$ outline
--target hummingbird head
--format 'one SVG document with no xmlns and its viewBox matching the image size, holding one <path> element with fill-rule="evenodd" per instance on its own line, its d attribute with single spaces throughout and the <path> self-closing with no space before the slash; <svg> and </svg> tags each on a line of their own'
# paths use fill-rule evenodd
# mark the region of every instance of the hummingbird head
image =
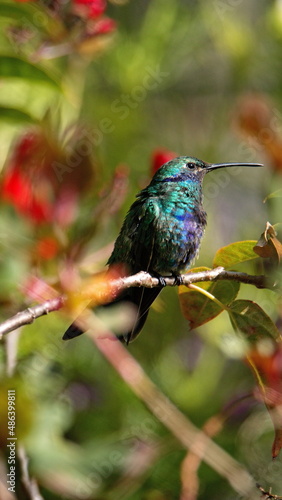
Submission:
<svg viewBox="0 0 282 500">
<path fill-rule="evenodd" d="M 222 163 L 218 164 L 208 163 L 194 157 L 186 156 L 178 157 L 164 164 L 156 173 L 153 178 L 154 182 L 179 182 L 184 181 L 201 182 L 206 174 L 216 169 L 228 167 L 239 167 L 243 166 L 254 167 L 260 167 L 264 165 L 257 163 Z"/>
</svg>

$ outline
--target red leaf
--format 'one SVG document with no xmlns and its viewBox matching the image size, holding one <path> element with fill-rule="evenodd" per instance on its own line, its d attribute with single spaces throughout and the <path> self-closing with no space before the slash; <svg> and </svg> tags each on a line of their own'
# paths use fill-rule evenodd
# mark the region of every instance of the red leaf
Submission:
<svg viewBox="0 0 282 500">
<path fill-rule="evenodd" d="M 272 168 L 277 171 L 282 171 L 282 140 L 277 126 L 276 125 L 277 118 L 273 112 L 275 106 L 262 94 L 253 94 L 245 96 L 237 105 L 236 110 L 236 121 L 241 132 L 249 138 L 258 143 L 260 147 L 262 146 L 271 160 Z"/>
</svg>

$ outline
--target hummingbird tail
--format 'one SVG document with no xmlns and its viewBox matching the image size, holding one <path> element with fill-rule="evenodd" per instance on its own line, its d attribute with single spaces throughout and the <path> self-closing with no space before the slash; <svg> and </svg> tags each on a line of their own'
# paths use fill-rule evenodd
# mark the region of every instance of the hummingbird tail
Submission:
<svg viewBox="0 0 282 500">
<path fill-rule="evenodd" d="M 64 340 L 69 340 L 74 338 L 84 333 L 75 323 L 72 323 L 68 329 L 67 329 L 62 338 Z"/>
<path fill-rule="evenodd" d="M 151 305 L 159 294 L 162 288 L 145 288 L 142 287 L 138 288 L 132 288 L 128 290 L 121 300 L 132 303 L 136 308 L 136 317 L 132 328 L 127 332 L 123 334 L 118 336 L 119 340 L 128 344 L 134 340 L 138 335 L 142 329 L 146 321 L 149 311 Z"/>
<path fill-rule="evenodd" d="M 115 301 L 100 307 L 107 308 L 115 304 L 122 302 L 132 303 L 136 309 L 136 317 L 132 328 L 128 331 L 122 334 L 118 335 L 118 339 L 127 344 L 135 339 L 140 332 L 144 325 L 148 315 L 150 306 L 160 292 L 162 288 L 133 288 L 129 289 L 117 299 Z M 70 326 L 63 335 L 62 340 L 70 340 L 84 333 L 74 322 Z"/>
</svg>

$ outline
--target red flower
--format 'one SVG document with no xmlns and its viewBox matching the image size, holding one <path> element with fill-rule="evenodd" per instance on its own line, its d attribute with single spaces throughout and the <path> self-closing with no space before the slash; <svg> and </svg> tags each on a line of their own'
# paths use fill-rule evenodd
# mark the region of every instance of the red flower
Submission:
<svg viewBox="0 0 282 500">
<path fill-rule="evenodd" d="M 30 181 L 23 173 L 16 163 L 12 168 L 10 168 L 3 180 L 2 189 L 2 196 L 3 200 L 10 202 L 20 213 L 31 218 L 34 222 L 39 223 L 50 220 L 52 211 L 51 206 L 47 200 L 41 199 L 37 196 L 33 189 Z"/>
<path fill-rule="evenodd" d="M 97 21 L 95 25 L 93 33 L 99 35 L 99 34 L 103 34 L 110 33 L 116 29 L 116 23 L 113 19 L 107 18 L 106 17 Z"/>
<path fill-rule="evenodd" d="M 92 2 L 89 6 L 89 17 L 92 18 L 96 18 L 102 15 L 105 10 L 106 6 L 105 2 L 101 1 L 94 1 L 96 2 Z"/>
<path fill-rule="evenodd" d="M 46 185 L 43 187 L 40 177 L 40 164 L 42 160 L 39 153 L 43 145 L 42 137 L 34 132 L 30 132 L 21 138 L 20 142 L 16 146 L 12 160 L 6 171 L 4 169 L 4 176 L 2 184 L 2 199 L 12 204 L 18 212 L 30 218 L 33 222 L 40 223 L 45 222 L 50 220 L 52 216 L 52 209 L 50 201 L 46 195 L 48 189 Z"/>
<path fill-rule="evenodd" d="M 90 18 L 93 19 L 100 17 L 104 12 L 106 8 L 106 4 L 105 0 L 73 0 L 74 5 L 84 17 Z"/>
<path fill-rule="evenodd" d="M 151 160 L 151 174 L 154 175 L 161 166 L 165 163 L 173 159 L 177 156 L 175 153 L 168 150 L 163 149 L 161 150 L 156 150 L 152 153 Z"/>
<path fill-rule="evenodd" d="M 23 136 L 16 149 L 17 158 L 20 159 L 26 159 L 28 155 L 30 155 L 36 146 L 37 140 L 36 142 L 36 137 L 34 133 L 28 133 L 24 136 Z"/>
<path fill-rule="evenodd" d="M 22 137 L 14 149 L 12 157 L 4 169 L 0 192 L 4 201 L 12 204 L 17 212 L 27 217 L 33 222 L 38 224 L 45 223 L 55 223 L 63 227 L 69 226 L 76 217 L 79 195 L 89 189 L 93 176 L 93 166 L 91 152 L 84 131 L 74 127 L 73 133 L 63 147 L 59 145 L 57 140 L 52 136 L 52 132 L 37 128 Z"/>
</svg>

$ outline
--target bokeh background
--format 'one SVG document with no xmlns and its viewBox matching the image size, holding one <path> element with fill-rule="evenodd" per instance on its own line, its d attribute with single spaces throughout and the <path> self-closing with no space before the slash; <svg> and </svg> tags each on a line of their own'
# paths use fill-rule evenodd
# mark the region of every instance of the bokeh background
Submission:
<svg viewBox="0 0 282 500">
<path fill-rule="evenodd" d="M 89 276 L 104 268 L 124 217 L 138 190 L 145 186 L 156 169 L 174 155 L 192 155 L 211 162 L 264 162 L 264 169 L 238 169 L 215 172 L 206 178 L 204 187 L 208 224 L 197 265 L 210 266 L 217 249 L 234 241 L 258 239 L 268 219 L 273 225 L 281 221 L 281 198 L 263 199 L 281 187 L 282 159 L 282 1 L 176 0 L 91 2 L 81 1 L 6 1 L 0 3 L 0 114 L 1 196 L 0 237 L 0 300 L 2 321 L 32 304 L 44 301 L 56 292 L 71 292 Z M 70 314 L 58 312 L 45 316 L 6 337 L 0 350 L 2 439 L 1 476 L 5 479 L 6 411 L 7 387 L 17 389 L 17 435 L 26 448 L 30 470 L 45 500 L 74 499 L 183 500 L 181 469 L 186 451 L 123 382 L 86 335 L 66 344 L 60 338 L 71 321 Z M 128 348 L 152 380 L 199 428 L 223 412 L 227 417 L 215 441 L 248 468 L 259 483 L 282 495 L 281 458 L 271 461 L 272 423 L 264 405 L 254 397 L 255 378 L 242 358 L 242 349 L 225 314 L 192 332 L 181 313 L 176 289 L 167 288 L 154 305 L 142 334 Z M 239 496 L 211 467 L 199 465 L 199 489 L 186 498 L 235 499 Z M 273 292 L 242 286 L 239 297 L 257 301 L 275 322 L 280 318 Z M 237 267 L 251 273 L 263 271 L 260 259 Z M 17 499 L 27 498 L 18 473 Z M 11 499 L 2 484 L 3 500 Z"/>
</svg>

